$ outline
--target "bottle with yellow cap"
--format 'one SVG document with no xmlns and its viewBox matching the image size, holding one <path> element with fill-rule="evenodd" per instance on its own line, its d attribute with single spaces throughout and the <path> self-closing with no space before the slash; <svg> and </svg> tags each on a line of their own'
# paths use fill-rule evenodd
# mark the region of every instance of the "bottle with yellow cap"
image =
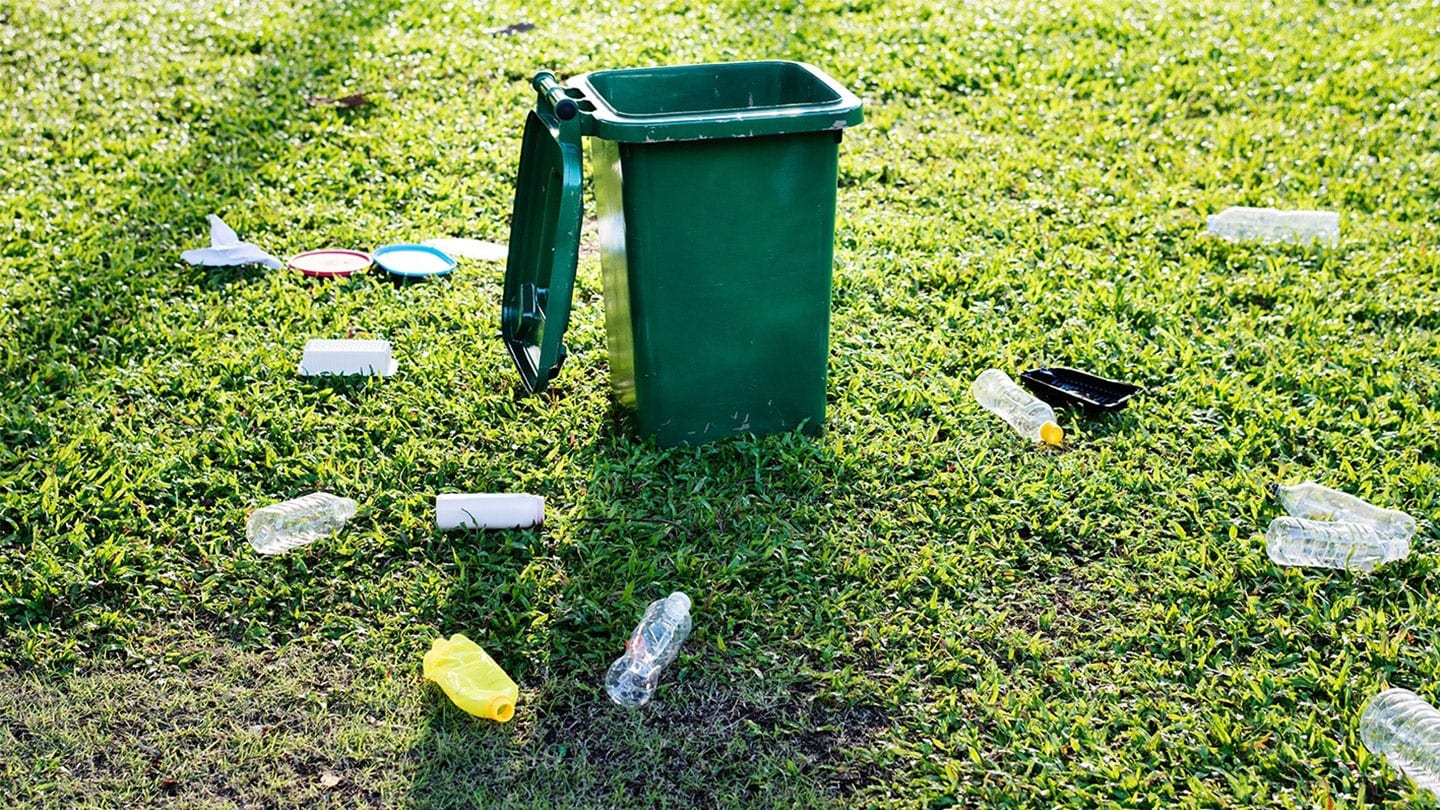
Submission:
<svg viewBox="0 0 1440 810">
<path fill-rule="evenodd" d="M 991 368 L 981 373 L 972 385 L 972 393 L 981 406 L 1001 417 L 1021 436 L 1057 446 L 1063 442 L 1063 430 L 1057 425 L 1055 412 L 1049 405 L 1033 396 L 1023 389 L 1001 370 Z"/>
<path fill-rule="evenodd" d="M 455 634 L 449 639 L 436 639 L 424 657 L 423 670 L 424 677 L 436 682 L 458 707 L 473 715 L 503 723 L 511 719 L 518 696 L 518 686 L 493 659 L 478 645 L 462 634 Z"/>
</svg>

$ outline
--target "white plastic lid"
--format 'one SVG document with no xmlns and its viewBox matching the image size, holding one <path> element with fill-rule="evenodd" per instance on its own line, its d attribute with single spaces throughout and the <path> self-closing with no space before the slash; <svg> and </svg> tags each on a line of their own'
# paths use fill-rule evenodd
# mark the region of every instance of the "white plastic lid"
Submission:
<svg viewBox="0 0 1440 810">
<path fill-rule="evenodd" d="M 677 591 L 670 594 L 667 598 L 667 600 L 681 605 L 687 614 L 690 610 L 692 603 L 687 594 Z"/>
</svg>

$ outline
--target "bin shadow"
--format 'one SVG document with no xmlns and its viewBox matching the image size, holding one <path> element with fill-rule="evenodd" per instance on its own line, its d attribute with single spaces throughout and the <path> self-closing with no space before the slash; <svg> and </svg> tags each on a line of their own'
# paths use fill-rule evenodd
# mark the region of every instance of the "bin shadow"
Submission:
<svg viewBox="0 0 1440 810">
<path fill-rule="evenodd" d="M 879 778 L 848 752 L 868 746 L 890 720 L 877 708 L 833 702 L 803 670 L 803 640 L 791 636 L 808 597 L 795 594 L 796 570 L 818 566 L 806 553 L 809 537 L 826 530 L 825 482 L 840 473 L 822 440 L 796 433 L 757 438 L 741 437 L 698 446 L 664 448 L 626 431 L 604 431 L 580 451 L 593 459 L 587 479 L 572 487 L 570 504 L 553 499 L 545 528 L 489 534 L 481 542 L 449 544 L 458 564 L 452 587 L 431 618 L 439 633 L 470 632 L 515 679 L 523 691 L 514 722 L 502 727 L 462 715 L 433 687 L 427 697 L 425 725 L 411 752 L 418 769 L 409 802 L 414 806 L 690 806 L 829 803 Z M 633 713 L 610 704 L 601 680 L 648 603 L 676 589 L 693 598 L 694 629 L 679 658 L 665 673 L 655 702 Z"/>
</svg>

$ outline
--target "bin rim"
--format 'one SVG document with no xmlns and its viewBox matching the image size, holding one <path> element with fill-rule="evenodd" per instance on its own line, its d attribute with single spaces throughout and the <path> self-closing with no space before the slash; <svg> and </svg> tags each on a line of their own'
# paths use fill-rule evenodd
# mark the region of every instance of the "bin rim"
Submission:
<svg viewBox="0 0 1440 810">
<path fill-rule="evenodd" d="M 572 78 L 568 84 L 576 93 L 571 94 L 581 103 L 582 116 L 587 119 L 586 134 L 617 142 L 655 143 L 722 138 L 737 138 L 828 131 L 838 132 L 863 120 L 862 101 L 824 71 L 808 63 L 785 60 L 752 60 L 684 65 L 610 69 L 585 73 Z M 732 107 L 711 110 L 645 113 L 619 109 L 597 85 L 619 75 L 642 80 L 649 74 L 660 80 L 684 72 L 731 71 L 766 67 L 789 71 L 800 70 L 832 96 L 822 101 L 804 101 L 747 107 Z"/>
</svg>

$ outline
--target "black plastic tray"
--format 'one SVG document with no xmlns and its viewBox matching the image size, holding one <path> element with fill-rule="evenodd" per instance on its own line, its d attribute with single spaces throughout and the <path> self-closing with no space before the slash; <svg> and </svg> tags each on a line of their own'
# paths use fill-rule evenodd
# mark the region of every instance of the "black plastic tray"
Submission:
<svg viewBox="0 0 1440 810">
<path fill-rule="evenodd" d="M 1077 369 L 1065 367 L 1049 367 L 1030 370 L 1020 375 L 1021 382 L 1040 399 L 1054 406 L 1074 407 L 1078 406 L 1087 411 L 1096 412 L 1113 412 L 1124 408 L 1131 397 L 1143 390 L 1140 386 L 1104 378 Z"/>
</svg>

